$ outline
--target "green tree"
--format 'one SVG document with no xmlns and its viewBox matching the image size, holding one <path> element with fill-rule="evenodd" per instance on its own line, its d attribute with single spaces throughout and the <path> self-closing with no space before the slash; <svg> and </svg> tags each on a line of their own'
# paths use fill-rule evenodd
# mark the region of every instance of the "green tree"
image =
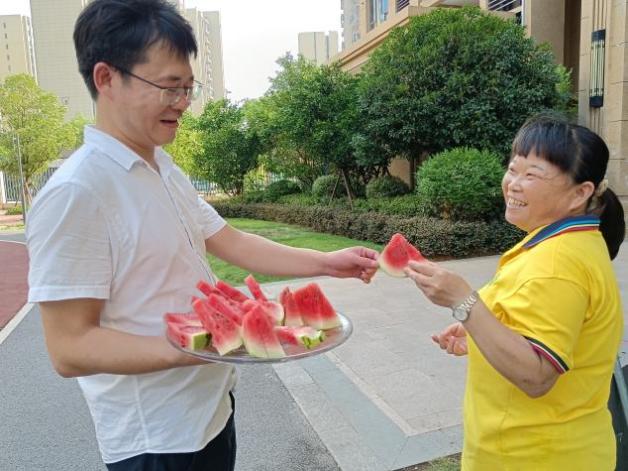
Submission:
<svg viewBox="0 0 628 471">
<path fill-rule="evenodd" d="M 242 194 L 244 183 L 244 176 L 257 165 L 257 160 L 260 150 L 260 144 L 258 136 L 249 129 L 244 118 L 243 108 L 225 99 L 219 101 L 209 102 L 198 119 L 196 128 L 200 135 L 200 152 L 193 155 L 197 175 L 217 184 L 226 194 L 237 195 Z"/>
<path fill-rule="evenodd" d="M 181 118 L 179 127 L 177 131 L 175 140 L 163 148 L 172 156 L 175 163 L 187 174 L 191 176 L 197 176 L 199 172 L 196 166 L 196 161 L 202 150 L 201 139 L 201 133 L 197 128 L 198 125 L 197 120 L 191 112 L 185 112 Z"/>
<path fill-rule="evenodd" d="M 547 109 L 564 110 L 568 105 L 569 96 L 565 94 L 565 71 L 557 68 L 548 45 L 536 45 L 532 39 L 525 37 L 524 29 L 513 22 L 504 20 L 473 7 L 458 9 L 438 9 L 428 14 L 412 18 L 408 25 L 393 30 L 385 41 L 372 55 L 364 69 L 359 88 L 359 108 L 361 115 L 361 134 L 354 141 L 361 162 L 367 164 L 372 161 L 379 163 L 394 156 L 402 156 L 412 160 L 424 154 L 461 146 L 492 150 L 505 157 L 508 153 L 510 143 L 517 130 L 529 115 Z"/>
<path fill-rule="evenodd" d="M 62 150 L 68 150 L 72 145 L 73 134 L 69 125 L 64 123 L 65 108 L 54 94 L 42 90 L 30 75 L 20 74 L 7 77 L 0 87 L 0 169 L 12 175 L 19 175 L 19 168 L 17 146 L 17 137 L 19 137 L 21 160 L 27 198 L 30 198 L 33 179 L 47 168 L 50 162 L 60 157 Z"/>
<path fill-rule="evenodd" d="M 301 57 L 295 60 L 289 54 L 277 61 L 282 68 L 274 79 L 266 99 L 270 104 L 266 110 L 277 142 L 293 163 L 285 173 L 303 180 L 308 179 L 304 183 L 311 184 L 314 179 L 325 171 L 335 171 L 342 175 L 346 184 L 350 182 L 350 177 L 357 167 L 353 153 L 352 141 L 357 117 L 357 83 L 356 79 L 336 66 L 317 66 Z M 286 153 L 285 149 L 293 149 Z"/>
</svg>

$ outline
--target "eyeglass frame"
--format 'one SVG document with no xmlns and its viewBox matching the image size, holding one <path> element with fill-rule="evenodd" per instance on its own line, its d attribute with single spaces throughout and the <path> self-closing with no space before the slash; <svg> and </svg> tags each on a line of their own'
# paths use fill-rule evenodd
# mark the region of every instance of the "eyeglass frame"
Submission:
<svg viewBox="0 0 628 471">
<path fill-rule="evenodd" d="M 168 106 L 173 106 L 180 102 L 183 97 L 190 103 L 198 98 L 203 87 L 203 83 L 194 80 L 194 85 L 191 87 L 164 87 L 135 74 L 124 68 L 111 64 L 110 65 L 122 73 L 130 76 L 161 90 L 160 99 L 161 104 Z M 168 93 L 173 94 L 169 100 L 166 99 Z"/>
</svg>

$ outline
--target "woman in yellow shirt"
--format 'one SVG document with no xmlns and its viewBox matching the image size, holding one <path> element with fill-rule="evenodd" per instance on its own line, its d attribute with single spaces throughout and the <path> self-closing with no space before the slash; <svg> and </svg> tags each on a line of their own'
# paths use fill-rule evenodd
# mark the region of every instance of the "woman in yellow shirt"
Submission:
<svg viewBox="0 0 628 471">
<path fill-rule="evenodd" d="M 494 279 L 476 293 L 462 277 L 434 263 L 413 263 L 406 271 L 425 295 L 435 304 L 450 307 L 457 322 L 432 339 L 450 354 L 469 356 L 464 405 L 464 443 L 461 469 L 486 471 L 501 470 L 614 470 L 616 450 L 610 414 L 607 405 L 613 368 L 623 331 L 623 314 L 618 287 L 611 263 L 624 239 L 625 226 L 622 206 L 604 178 L 609 156 L 608 148 L 600 137 L 586 128 L 548 117 L 536 117 L 524 124 L 513 142 L 511 158 L 502 185 L 506 206 L 505 219 L 528 233 L 524 239 L 501 257 Z"/>
</svg>

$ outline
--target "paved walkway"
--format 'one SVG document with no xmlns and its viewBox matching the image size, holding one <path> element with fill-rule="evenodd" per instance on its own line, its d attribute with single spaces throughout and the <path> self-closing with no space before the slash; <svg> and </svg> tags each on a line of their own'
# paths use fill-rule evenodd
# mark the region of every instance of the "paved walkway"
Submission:
<svg viewBox="0 0 628 471">
<path fill-rule="evenodd" d="M 461 407 L 465 378 L 465 359 L 449 357 L 432 344 L 429 335 L 452 322 L 449 311 L 430 304 L 409 280 L 392 278 L 379 272 L 369 286 L 353 280 L 317 279 L 333 304 L 354 322 L 354 333 L 346 343 L 333 351 L 313 358 L 272 366 L 251 366 L 241 369 L 242 377 L 236 396 L 240 402 L 238 435 L 243 445 L 236 470 L 293 471 L 298 469 L 324 471 L 337 469 L 336 464 L 324 458 L 329 452 L 342 471 L 376 471 L 393 470 L 460 451 L 462 442 Z M 30 314 L 0 347 L 0 376 L 10 379 L 0 391 L 0 449 L 8 449 L 12 464 L 32 464 L 11 469 L 37 469 L 36 460 L 43 450 L 46 460 L 66 465 L 47 469 L 102 469 L 94 445 L 90 421 L 74 382 L 61 379 L 51 372 L 44 349 L 39 322 Z M 491 278 L 497 262 L 497 256 L 443 263 L 463 275 L 477 288 Z M 624 299 L 628 301 L 628 250 L 625 245 L 614 263 Z M 298 288 L 306 280 L 265 285 L 266 290 L 275 296 L 285 284 Z M 54 428 L 72 431 L 72 454 L 67 448 L 69 438 L 57 439 Z M 297 456 L 282 460 L 293 449 L 301 450 L 302 443 L 311 452 L 300 461 Z M 88 464 L 69 468 L 70 456 L 89 457 Z M 32 438 L 44 426 L 52 432 Z M 57 398 L 61 401 L 53 409 L 47 405 Z M 18 445 L 31 452 L 21 454 Z"/>
<path fill-rule="evenodd" d="M 26 248 L 24 244 L 16 242 L 0 241 L 0 330 L 4 327 L 22 307 L 26 303 L 28 287 L 27 284 L 28 256 Z"/>
</svg>

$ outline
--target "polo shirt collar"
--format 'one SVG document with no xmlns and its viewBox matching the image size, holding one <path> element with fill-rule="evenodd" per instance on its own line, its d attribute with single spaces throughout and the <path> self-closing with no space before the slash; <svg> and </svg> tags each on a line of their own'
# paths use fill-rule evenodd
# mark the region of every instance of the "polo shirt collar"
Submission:
<svg viewBox="0 0 628 471">
<path fill-rule="evenodd" d="M 85 144 L 93 145 L 102 151 L 105 155 L 128 171 L 136 164 L 147 164 L 139 155 L 117 139 L 91 125 L 86 125 L 84 131 L 84 140 Z M 155 149 L 155 160 L 160 170 L 160 172 L 165 178 L 170 173 L 173 167 L 172 161 L 168 154 L 160 147 Z"/>
<path fill-rule="evenodd" d="M 568 217 L 545 226 L 542 226 L 530 232 L 517 244 L 505 253 L 503 258 L 509 258 L 524 249 L 529 249 L 550 238 L 558 236 L 567 232 L 593 230 L 598 230 L 600 223 L 599 217 L 592 215 L 580 215 L 578 216 Z"/>
</svg>

